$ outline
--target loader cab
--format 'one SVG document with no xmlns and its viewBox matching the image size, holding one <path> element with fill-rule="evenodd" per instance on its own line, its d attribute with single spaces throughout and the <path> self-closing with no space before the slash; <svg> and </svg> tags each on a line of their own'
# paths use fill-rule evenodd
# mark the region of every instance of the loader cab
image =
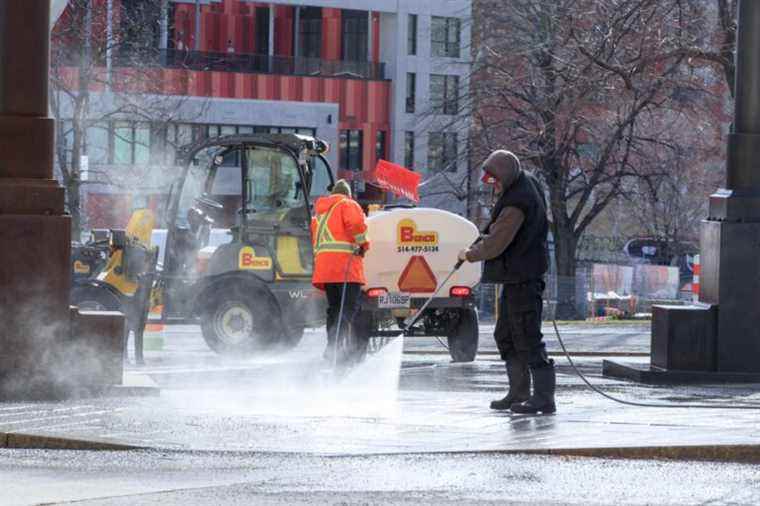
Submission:
<svg viewBox="0 0 760 506">
<path fill-rule="evenodd" d="M 311 207 L 318 196 L 328 193 L 333 180 L 331 168 L 325 157 L 327 145 L 318 139 L 291 134 L 231 136 L 205 140 L 180 150 L 179 157 L 185 167 L 172 188 L 167 211 L 167 240 L 163 275 L 164 291 L 164 310 L 168 318 L 187 318 L 197 311 L 198 300 L 214 281 L 227 282 L 235 279 L 267 284 L 275 292 L 274 286 L 283 282 L 296 283 L 308 290 L 313 267 L 310 227 Z"/>
</svg>

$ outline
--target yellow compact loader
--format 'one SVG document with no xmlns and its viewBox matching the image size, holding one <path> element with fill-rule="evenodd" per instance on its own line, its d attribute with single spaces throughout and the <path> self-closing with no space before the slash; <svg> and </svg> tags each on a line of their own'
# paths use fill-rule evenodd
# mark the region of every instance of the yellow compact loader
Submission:
<svg viewBox="0 0 760 506">
<path fill-rule="evenodd" d="M 299 343 L 305 327 L 324 324 L 325 296 L 311 285 L 313 262 L 310 228 L 313 201 L 328 192 L 333 182 L 332 170 L 325 157 L 329 146 L 319 139 L 293 134 L 253 134 L 204 139 L 178 150 L 178 162 L 183 168 L 171 189 L 165 218 L 166 228 L 159 273 L 150 267 L 156 265 L 155 250 L 149 246 L 154 217 L 145 210 L 135 213 L 122 239 L 115 233 L 108 265 L 95 279 L 74 290 L 74 302 L 85 308 L 124 311 L 137 338 L 142 336 L 151 292 L 162 308 L 161 322 L 165 324 L 200 324 L 203 336 L 210 348 L 219 353 L 237 356 L 274 348 L 289 348 Z"/>
</svg>

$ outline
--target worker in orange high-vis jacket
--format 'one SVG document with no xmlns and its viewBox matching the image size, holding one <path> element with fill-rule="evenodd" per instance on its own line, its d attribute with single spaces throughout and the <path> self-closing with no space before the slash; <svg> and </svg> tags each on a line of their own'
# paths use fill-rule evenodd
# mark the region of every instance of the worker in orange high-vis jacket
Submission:
<svg viewBox="0 0 760 506">
<path fill-rule="evenodd" d="M 367 284 L 364 274 L 363 257 L 369 246 L 364 212 L 358 203 L 352 199 L 350 185 L 344 180 L 339 180 L 334 184 L 331 195 L 319 198 L 315 204 L 315 214 L 311 223 L 315 262 L 312 281 L 315 287 L 326 292 L 328 305 L 327 312 L 327 347 L 324 355 L 325 359 L 333 361 L 361 360 L 366 352 L 367 342 L 348 341 L 353 345 L 346 351 L 349 355 L 335 357 L 337 334 L 347 339 L 358 315 L 362 284 Z"/>
</svg>

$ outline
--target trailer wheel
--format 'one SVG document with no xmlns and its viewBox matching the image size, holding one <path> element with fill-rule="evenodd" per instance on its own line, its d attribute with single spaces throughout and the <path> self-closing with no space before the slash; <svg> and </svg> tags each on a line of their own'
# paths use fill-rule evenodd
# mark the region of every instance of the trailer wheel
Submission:
<svg viewBox="0 0 760 506">
<path fill-rule="evenodd" d="M 272 317 L 279 313 L 268 294 L 260 290 L 243 289 L 238 286 L 219 288 L 204 300 L 208 301 L 201 311 L 201 328 L 204 339 L 210 348 L 217 353 L 227 355 L 247 355 L 258 351 L 269 350 L 282 342 L 283 330 L 279 317 Z"/>
<path fill-rule="evenodd" d="M 478 317 L 476 310 L 472 309 L 464 309 L 460 311 L 458 323 L 448 337 L 448 343 L 450 355 L 454 362 L 470 362 L 474 361 L 478 350 L 479 332 Z"/>
</svg>

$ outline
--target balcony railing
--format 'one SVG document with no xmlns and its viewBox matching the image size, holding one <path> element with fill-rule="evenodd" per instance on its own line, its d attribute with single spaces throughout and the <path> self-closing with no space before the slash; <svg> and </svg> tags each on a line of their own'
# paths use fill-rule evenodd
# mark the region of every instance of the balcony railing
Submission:
<svg viewBox="0 0 760 506">
<path fill-rule="evenodd" d="M 128 67 L 138 65 L 155 65 L 167 68 L 177 68 L 202 71 L 214 71 L 326 77 L 337 77 L 372 80 L 385 80 L 385 63 L 333 60 L 305 57 L 287 57 L 256 54 L 203 52 L 197 51 L 183 51 L 168 49 L 144 53 L 137 55 L 131 51 L 125 54 L 115 55 L 113 64 L 117 67 Z"/>
</svg>

